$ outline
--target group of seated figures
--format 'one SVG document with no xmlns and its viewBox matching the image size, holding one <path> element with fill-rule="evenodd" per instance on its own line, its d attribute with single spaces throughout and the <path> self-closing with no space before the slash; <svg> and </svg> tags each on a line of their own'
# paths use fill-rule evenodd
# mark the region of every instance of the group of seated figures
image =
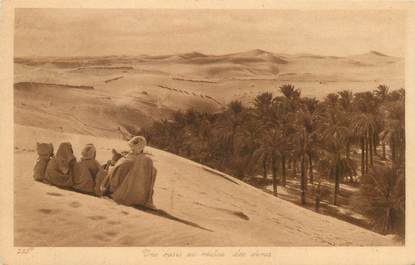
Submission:
<svg viewBox="0 0 415 265">
<path fill-rule="evenodd" d="M 128 141 L 130 151 L 119 153 L 114 149 L 112 151 L 112 159 L 102 166 L 96 159 L 96 147 L 92 144 L 87 144 L 83 149 L 81 153 L 81 157 L 79 161 L 75 157 L 71 143 L 65 142 L 60 144 L 56 154 L 54 154 L 54 149 L 52 144 L 44 143 L 37 143 L 37 151 L 39 156 L 34 168 L 34 179 L 46 183 L 62 188 L 75 190 L 79 192 L 96 196 L 108 196 L 118 203 L 130 206 L 142 206 L 153 209 L 156 209 L 153 203 L 153 190 L 157 171 L 153 164 L 153 160 L 144 153 L 144 149 L 146 145 L 146 139 L 141 136 L 136 136 Z"/>
</svg>

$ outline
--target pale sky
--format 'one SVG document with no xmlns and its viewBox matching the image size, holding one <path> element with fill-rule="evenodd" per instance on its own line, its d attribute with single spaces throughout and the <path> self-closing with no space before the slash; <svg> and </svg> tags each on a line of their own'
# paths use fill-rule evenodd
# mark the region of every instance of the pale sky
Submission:
<svg viewBox="0 0 415 265">
<path fill-rule="evenodd" d="M 208 54 L 221 54 L 245 51 L 253 49 L 261 49 L 277 53 L 307 53 L 342 56 L 363 53 L 374 50 L 390 55 L 401 56 L 405 55 L 406 17 L 404 11 L 394 10 L 301 11 L 295 10 L 208 10 L 114 9 L 16 9 L 15 18 L 15 56 L 90 56 L 113 55 L 134 55 L 147 54 L 156 55 L 182 53 L 196 51 Z"/>
</svg>

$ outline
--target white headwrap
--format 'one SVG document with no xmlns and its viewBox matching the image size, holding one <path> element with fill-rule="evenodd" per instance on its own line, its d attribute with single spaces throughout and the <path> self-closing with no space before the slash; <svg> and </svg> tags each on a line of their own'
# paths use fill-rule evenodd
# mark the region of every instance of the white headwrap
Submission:
<svg viewBox="0 0 415 265">
<path fill-rule="evenodd" d="M 84 148 L 81 153 L 81 159 L 84 160 L 95 159 L 96 155 L 96 149 L 94 145 L 92 144 L 87 144 Z"/>
<path fill-rule="evenodd" d="M 128 141 L 128 143 L 131 149 L 132 153 L 138 154 L 143 152 L 144 149 L 147 143 L 145 138 L 141 136 L 136 136 L 134 137 Z"/>
</svg>

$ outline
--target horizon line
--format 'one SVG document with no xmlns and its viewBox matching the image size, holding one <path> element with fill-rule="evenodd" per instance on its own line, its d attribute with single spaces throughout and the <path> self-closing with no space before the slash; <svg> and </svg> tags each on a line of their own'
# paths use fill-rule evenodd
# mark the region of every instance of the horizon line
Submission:
<svg viewBox="0 0 415 265">
<path fill-rule="evenodd" d="M 19 58 L 87 58 L 110 57 L 125 57 L 156 56 L 165 56 L 184 55 L 188 54 L 197 53 L 206 56 L 222 56 L 238 54 L 246 53 L 255 51 L 267 53 L 278 56 L 302 56 L 311 56 L 334 57 L 345 58 L 358 55 L 372 54 L 376 54 L 379 56 L 393 57 L 400 58 L 406 58 L 401 56 L 392 55 L 374 50 L 369 50 L 366 52 L 340 56 L 338 55 L 323 55 L 315 53 L 301 52 L 295 53 L 273 52 L 266 50 L 257 48 L 253 49 L 235 52 L 218 54 L 213 54 L 205 53 L 195 50 L 187 52 L 174 53 L 166 54 L 118 54 L 96 55 L 64 55 L 60 56 L 48 55 L 14 55 L 13 57 L 14 59 Z"/>
</svg>

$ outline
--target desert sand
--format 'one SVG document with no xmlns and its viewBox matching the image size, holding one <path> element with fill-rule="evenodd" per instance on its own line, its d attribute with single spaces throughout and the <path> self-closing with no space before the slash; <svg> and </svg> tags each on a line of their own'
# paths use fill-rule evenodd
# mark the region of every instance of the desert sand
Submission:
<svg viewBox="0 0 415 265">
<path fill-rule="evenodd" d="M 322 98 L 328 93 L 346 89 L 365 91 L 384 83 L 397 90 L 404 84 L 404 59 L 373 52 L 347 57 L 322 56 L 307 54 L 276 54 L 261 50 L 222 55 L 206 55 L 198 52 L 158 56 L 117 56 L 54 58 L 50 57 L 30 58 L 15 58 L 14 70 L 15 170 L 15 245 L 20 246 L 322 246 L 329 245 L 356 246 L 395 245 L 394 240 L 342 221 L 310 211 L 275 197 L 236 179 L 183 158 L 157 149 L 147 148 L 159 172 L 155 186 L 155 203 L 162 211 L 155 212 L 118 205 L 110 199 L 98 198 L 61 189 L 33 181 L 32 169 L 36 159 L 36 142 L 52 142 L 56 149 L 61 141 L 72 141 L 77 157 L 84 144 L 93 143 L 97 146 L 99 161 L 103 163 L 111 158 L 111 148 L 127 149 L 126 142 L 117 139 L 120 125 L 138 130 L 157 120 L 170 118 L 173 111 L 192 108 L 210 112 L 221 111 L 230 100 L 239 100 L 249 105 L 258 93 L 268 91 L 277 94 L 279 85 L 290 83 L 302 89 L 302 94 Z"/>
<path fill-rule="evenodd" d="M 396 244 L 392 238 L 383 236 L 339 220 L 310 211 L 275 197 L 227 175 L 205 168 L 199 164 L 163 151 L 149 147 L 145 148 L 154 161 L 158 171 L 155 187 L 154 203 L 163 212 L 154 212 L 118 205 L 110 199 L 99 198 L 61 189 L 56 187 L 34 181 L 32 177 L 32 169 L 36 159 L 36 142 L 52 142 L 56 148 L 61 141 L 68 141 L 72 142 L 77 158 L 84 144 L 93 143 L 97 146 L 97 159 L 103 163 L 111 157 L 111 148 L 122 150 L 127 148 L 126 142 L 121 140 L 54 131 L 46 129 L 15 124 L 15 175 L 14 179 L 15 197 L 15 246 L 22 246 L 261 246 L 379 246 Z"/>
<path fill-rule="evenodd" d="M 222 109 L 232 100 L 239 100 L 248 105 L 252 103 L 255 96 L 266 91 L 279 95 L 279 86 L 290 83 L 301 89 L 303 95 L 322 99 L 328 93 L 351 89 L 355 92 L 371 90 L 384 83 L 394 89 L 404 88 L 404 59 L 387 55 L 374 51 L 352 56 L 342 57 L 307 54 L 276 54 L 262 50 L 252 50 L 244 52 L 221 55 L 208 55 L 197 52 L 158 56 L 118 56 L 57 58 L 53 57 L 23 58 L 15 58 L 14 71 L 15 121 L 19 124 L 49 128 L 54 130 L 91 135 L 116 137 L 116 128 L 120 125 L 140 128 L 150 125 L 154 120 L 169 119 L 172 111 L 192 108 L 202 111 L 216 112 Z"/>
</svg>

